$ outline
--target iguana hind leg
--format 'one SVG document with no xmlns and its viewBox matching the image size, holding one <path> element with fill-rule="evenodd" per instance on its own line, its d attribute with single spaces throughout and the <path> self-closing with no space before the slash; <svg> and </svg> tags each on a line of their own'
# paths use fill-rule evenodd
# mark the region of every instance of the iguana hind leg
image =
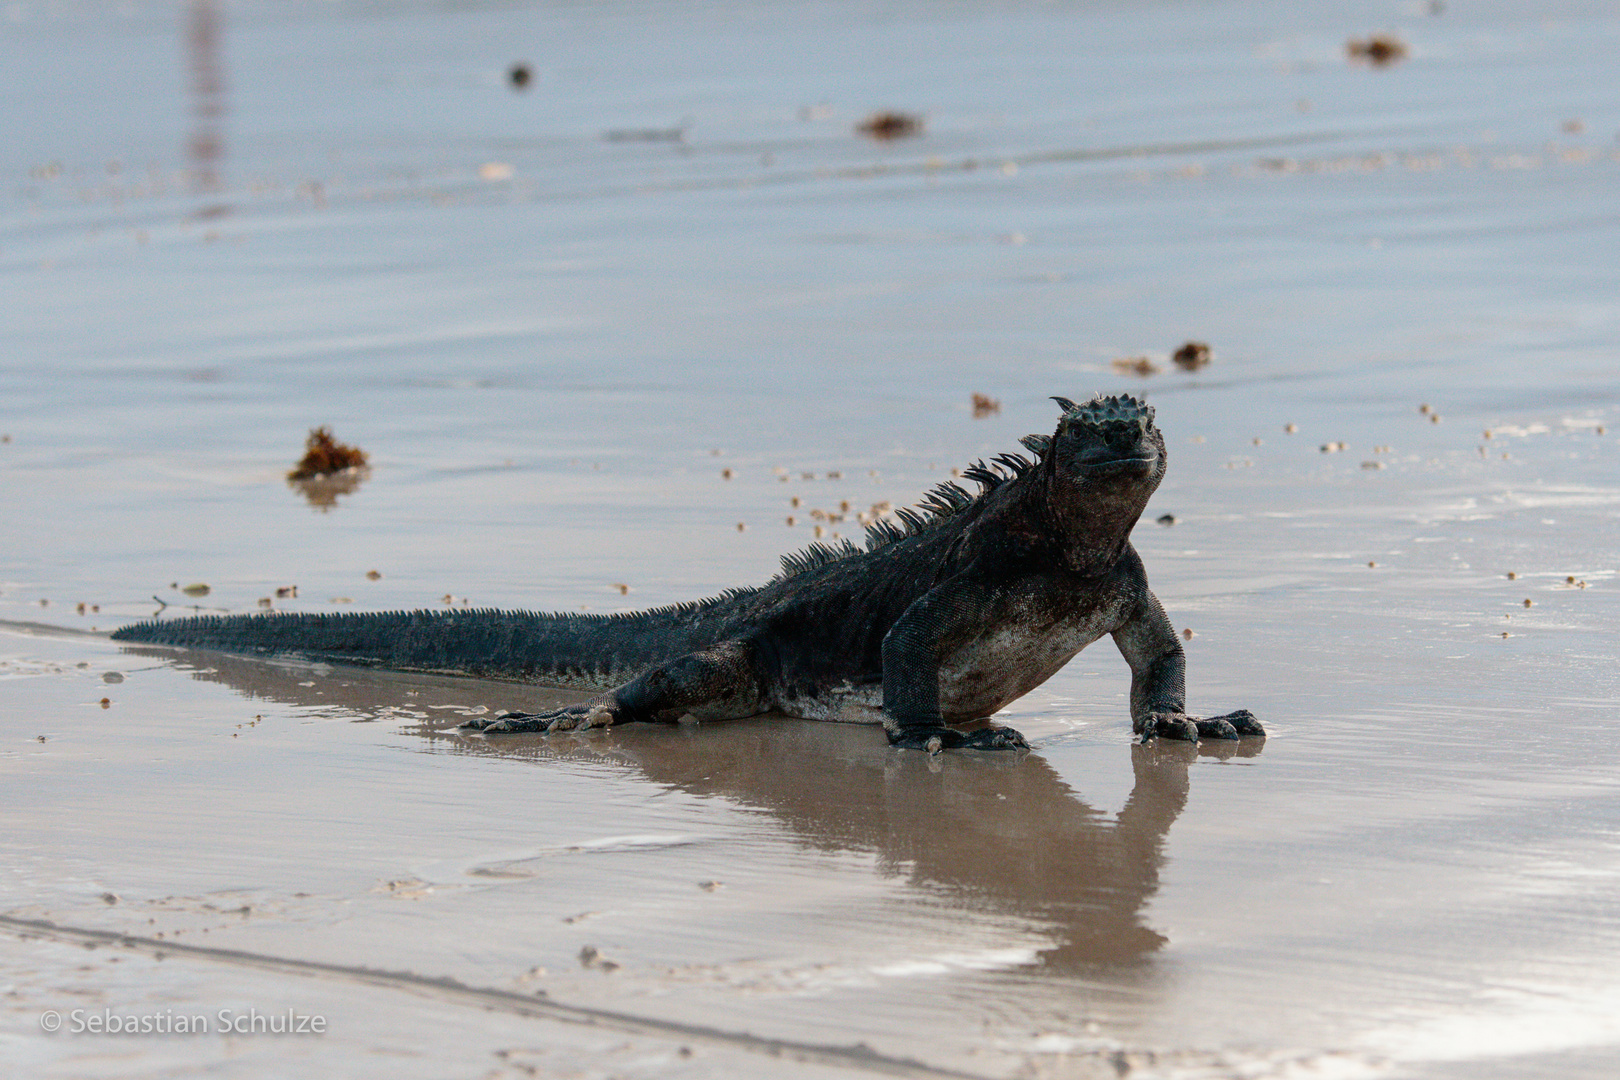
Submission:
<svg viewBox="0 0 1620 1080">
<path fill-rule="evenodd" d="M 933 754 L 945 749 L 1002 750 L 1028 749 L 1028 742 L 1013 728 L 993 726 L 966 733 L 948 728 L 940 708 L 940 656 L 947 642 L 974 633 L 983 623 L 992 605 L 987 591 L 978 581 L 956 580 L 937 587 L 914 602 L 889 630 L 882 642 L 884 724 L 890 745 L 902 749 L 918 749 Z"/>
<path fill-rule="evenodd" d="M 748 642 L 729 641 L 650 668 L 622 686 L 587 702 L 537 714 L 507 713 L 490 720 L 476 719 L 461 726 L 489 734 L 578 730 L 636 721 L 673 722 L 689 712 L 705 719 L 734 718 L 763 712 L 765 699 L 753 661 L 753 648 Z"/>
</svg>

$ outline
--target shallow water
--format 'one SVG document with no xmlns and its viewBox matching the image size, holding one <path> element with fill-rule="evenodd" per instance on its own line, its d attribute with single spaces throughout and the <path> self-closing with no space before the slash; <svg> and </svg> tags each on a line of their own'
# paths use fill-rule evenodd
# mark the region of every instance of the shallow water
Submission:
<svg viewBox="0 0 1620 1080">
<path fill-rule="evenodd" d="M 1620 508 L 1614 193 L 1620 169 L 1619 21 L 1606 5 L 1428 4 L 206 4 L 12 4 L 0 29 L 0 96 L 10 130 L 0 161 L 0 392 L 0 794 L 8 840 L 0 861 L 0 1062 L 34 1076 L 231 1075 L 789 1075 L 953 1072 L 984 1076 L 1611 1076 L 1620 1061 L 1620 774 L 1611 758 Z M 910 503 L 957 468 L 1053 423 L 1049 394 L 1147 393 L 1171 444 L 1171 472 L 1134 539 L 1187 646 L 1194 709 L 1253 708 L 1272 736 L 1234 749 L 1130 746 L 1124 665 L 1103 642 L 1003 715 L 1036 745 L 1022 758 L 891 753 L 873 729 L 770 720 L 494 742 L 449 731 L 470 711 L 550 700 L 524 688 L 121 648 L 85 632 L 186 605 L 242 612 L 293 584 L 286 611 L 460 604 L 607 611 L 688 599 L 764 578 L 828 514 Z M 42 1010 L 296 1010 L 329 1018 L 324 1036 L 127 1038 L 39 1031 Z M 371 453 L 371 475 L 321 507 L 281 479 L 318 423 Z M 1393 28 L 1411 55 L 1383 70 L 1346 62 L 1345 39 Z M 922 136 L 877 144 L 852 129 L 878 107 L 922 113 Z M 1189 337 L 1214 345 L 1212 366 L 1182 373 L 1167 355 Z M 1163 370 L 1142 378 L 1110 364 L 1140 354 Z M 515 60 L 535 72 L 523 93 L 505 84 Z M 998 398 L 1000 412 L 974 419 L 972 393 Z"/>
</svg>

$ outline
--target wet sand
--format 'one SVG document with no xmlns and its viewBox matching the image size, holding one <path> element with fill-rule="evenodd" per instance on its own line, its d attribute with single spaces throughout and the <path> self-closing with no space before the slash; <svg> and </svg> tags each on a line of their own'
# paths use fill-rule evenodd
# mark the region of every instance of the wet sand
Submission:
<svg viewBox="0 0 1620 1080">
<path fill-rule="evenodd" d="M 13 7 L 0 35 L 0 84 L 12 122 L 0 208 L 0 491 L 0 809 L 0 1071 L 31 1076 L 723 1076 L 1610 1077 L 1620 1065 L 1620 776 L 1611 755 L 1620 534 L 1620 310 L 1614 294 L 1620 21 L 1602 4 L 1276 5 L 237 5 Z M 112 645 L 104 631 L 157 610 L 376 610 L 449 604 L 610 611 L 690 599 L 769 577 L 780 556 L 928 487 L 1056 419 L 1048 394 L 1147 393 L 1170 443 L 1170 472 L 1134 540 L 1188 648 L 1191 707 L 1255 710 L 1271 737 L 1237 746 L 1132 746 L 1125 665 L 1104 641 L 998 718 L 1031 737 L 1027 755 L 893 753 L 874 728 L 773 719 L 493 740 L 454 731 L 469 714 L 561 699 L 540 689 Z M 369 475 L 313 498 L 283 479 L 317 424 L 370 453 Z M 41 1031 L 43 1013 L 207 1016 L 216 1031 L 158 1036 Z M 220 1034 L 219 1012 L 322 1016 L 323 1034 Z M 1346 57 L 1348 39 L 1395 31 L 1409 53 L 1381 69 Z M 921 134 L 878 142 L 855 128 L 880 108 L 921 116 Z M 1213 363 L 1187 373 L 1169 355 L 1189 338 L 1211 342 Z"/>
</svg>

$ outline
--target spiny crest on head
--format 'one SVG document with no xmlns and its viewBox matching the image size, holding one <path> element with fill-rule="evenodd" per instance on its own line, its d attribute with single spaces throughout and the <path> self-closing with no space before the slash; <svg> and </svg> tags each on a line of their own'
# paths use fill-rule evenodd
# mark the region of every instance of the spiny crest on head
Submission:
<svg viewBox="0 0 1620 1080">
<path fill-rule="evenodd" d="M 1100 427 L 1109 424 L 1129 425 L 1135 424 L 1145 429 L 1153 424 L 1155 409 L 1130 394 L 1105 396 L 1099 395 L 1082 404 L 1078 404 L 1066 397 L 1052 396 L 1063 411 L 1057 429 L 1058 436 L 1067 433 L 1071 425 L 1080 424 Z M 1023 436 L 1019 441 L 1040 460 L 1045 460 L 1052 447 L 1054 436 L 1038 433 Z"/>
<path fill-rule="evenodd" d="M 1078 404 L 1064 397 L 1053 397 L 1063 411 L 1057 430 L 1060 436 L 1076 425 L 1095 427 L 1122 425 L 1136 425 L 1145 429 L 1153 424 L 1155 413 L 1153 407 L 1130 394 L 1104 396 L 1099 394 L 1083 404 Z M 1046 448 L 1050 447 L 1050 440 L 1046 439 Z"/>
</svg>

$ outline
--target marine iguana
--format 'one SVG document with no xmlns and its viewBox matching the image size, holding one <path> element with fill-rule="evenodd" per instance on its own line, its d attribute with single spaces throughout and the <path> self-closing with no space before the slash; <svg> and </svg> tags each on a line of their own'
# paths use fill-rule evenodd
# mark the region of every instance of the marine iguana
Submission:
<svg viewBox="0 0 1620 1080">
<path fill-rule="evenodd" d="M 585 729 L 630 721 L 738 718 L 773 711 L 804 718 L 881 722 L 896 748 L 997 750 L 1028 747 L 1021 733 L 999 725 L 961 732 L 947 725 L 985 718 L 1047 680 L 1087 645 L 1110 633 L 1132 671 L 1130 702 L 1133 731 L 1144 739 L 1236 738 L 1265 732 L 1248 710 L 1200 719 L 1184 712 L 1184 652 L 1128 537 L 1166 470 L 1166 448 L 1151 407 L 1128 394 L 1076 402 L 1054 397 L 1063 411 L 1054 434 L 1021 439 L 1035 459 L 1005 453 L 962 472 L 981 489 L 973 495 L 950 481 L 937 487 L 919 505 L 869 527 L 864 551 L 847 540 L 785 556 L 780 574 L 759 588 L 733 588 L 709 599 L 608 616 L 501 611 L 205 616 L 132 624 L 113 633 L 113 639 L 246 653 L 295 653 L 334 662 L 527 681 L 600 693 L 587 702 L 539 714 L 509 713 L 463 725 L 486 734 Z"/>
</svg>

